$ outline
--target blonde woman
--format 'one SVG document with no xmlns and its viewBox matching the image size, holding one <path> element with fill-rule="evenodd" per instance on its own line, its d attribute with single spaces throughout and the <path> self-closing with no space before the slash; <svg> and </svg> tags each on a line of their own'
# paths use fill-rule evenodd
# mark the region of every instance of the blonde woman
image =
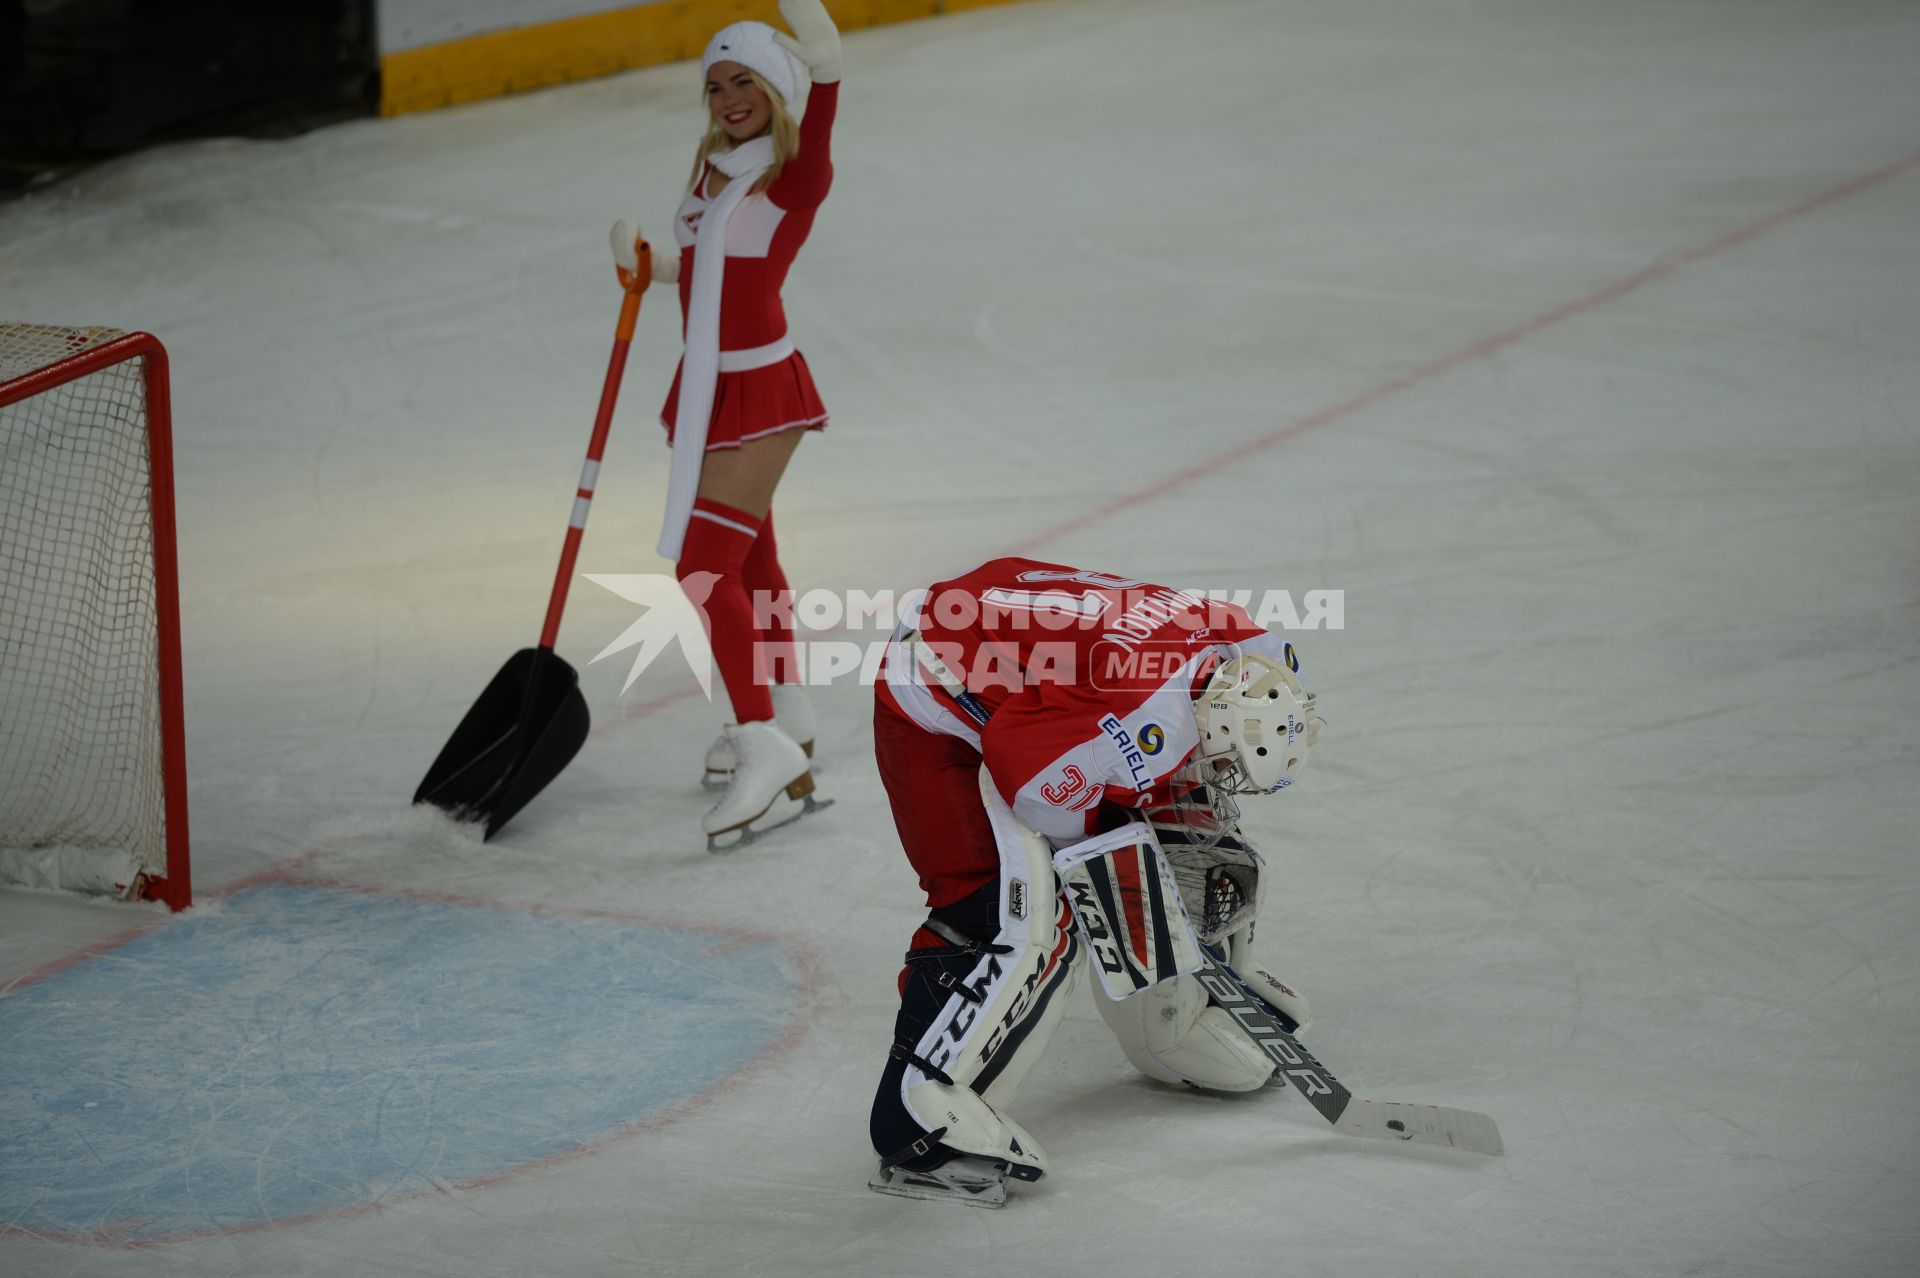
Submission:
<svg viewBox="0 0 1920 1278">
<path fill-rule="evenodd" d="M 654 279 L 679 283 L 686 349 L 662 415 L 673 451 L 667 511 L 659 548 L 704 616 L 736 720 L 707 753 L 705 782 L 727 790 L 703 821 L 712 848 L 730 846 L 813 808 L 810 757 L 814 734 L 813 714 L 794 667 L 790 619 L 768 605 L 788 599 L 788 584 L 779 563 L 772 520 L 773 494 L 803 434 L 825 427 L 828 417 L 805 361 L 789 336 L 779 291 L 833 180 L 830 149 L 841 63 L 839 33 L 820 0 L 781 0 L 791 36 L 756 21 L 731 24 L 712 38 L 702 62 L 709 123 L 673 227 L 680 253 L 655 251 Z M 615 258 L 632 265 L 634 237 L 623 223 L 615 228 Z M 810 77 L 804 117 L 795 123 L 795 101 Z"/>
</svg>

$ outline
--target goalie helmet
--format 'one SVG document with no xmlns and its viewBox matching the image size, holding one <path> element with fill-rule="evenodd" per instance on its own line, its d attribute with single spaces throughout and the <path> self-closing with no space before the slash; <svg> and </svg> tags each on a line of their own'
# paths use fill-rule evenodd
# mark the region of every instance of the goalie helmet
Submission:
<svg viewBox="0 0 1920 1278">
<path fill-rule="evenodd" d="M 1211 788 L 1237 794 L 1272 793 L 1289 787 L 1321 729 L 1314 694 L 1305 692 L 1288 666 L 1260 654 L 1240 653 L 1218 666 L 1195 704 L 1200 760 L 1213 766 L 1205 778 Z"/>
</svg>

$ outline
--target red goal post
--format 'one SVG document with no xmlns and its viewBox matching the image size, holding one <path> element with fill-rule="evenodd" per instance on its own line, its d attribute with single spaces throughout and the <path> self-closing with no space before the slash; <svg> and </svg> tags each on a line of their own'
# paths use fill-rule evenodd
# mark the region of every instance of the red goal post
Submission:
<svg viewBox="0 0 1920 1278">
<path fill-rule="evenodd" d="M 179 911 L 191 901 L 167 355 L 152 334 L 0 322 L 0 882 L 158 899 Z"/>
</svg>

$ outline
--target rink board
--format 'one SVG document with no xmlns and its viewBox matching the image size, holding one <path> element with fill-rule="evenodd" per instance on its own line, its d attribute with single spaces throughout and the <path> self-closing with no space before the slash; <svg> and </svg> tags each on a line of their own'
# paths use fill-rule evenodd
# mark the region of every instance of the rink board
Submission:
<svg viewBox="0 0 1920 1278">
<path fill-rule="evenodd" d="M 280 884 L 249 889 L 0 997 L 0 1231 L 129 1244 L 272 1225 L 485 1181 L 672 1117 L 779 1045 L 793 1020 L 799 978 L 777 939 L 609 918 Z"/>
<path fill-rule="evenodd" d="M 737 20 L 781 23 L 776 0 L 664 0 L 621 6 L 577 0 L 579 12 L 561 17 L 558 11 L 576 6 L 549 0 L 547 20 L 528 20 L 524 7 L 410 0 L 403 6 L 386 0 L 381 17 L 380 114 L 391 117 L 699 57 L 716 31 Z M 1021 0 L 835 0 L 829 10 L 842 31 L 966 12 Z M 698 83 L 690 77 L 690 103 Z"/>
</svg>

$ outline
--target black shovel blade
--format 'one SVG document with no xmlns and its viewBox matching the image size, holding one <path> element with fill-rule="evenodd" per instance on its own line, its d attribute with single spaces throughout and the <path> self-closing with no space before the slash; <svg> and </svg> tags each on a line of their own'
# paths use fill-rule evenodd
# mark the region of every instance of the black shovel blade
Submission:
<svg viewBox="0 0 1920 1278">
<path fill-rule="evenodd" d="M 529 648 L 518 651 L 505 663 L 455 730 L 417 790 L 413 802 L 434 804 L 461 820 L 485 822 L 488 839 L 562 771 L 586 740 L 591 720 L 573 668 L 547 648 Z"/>
</svg>

